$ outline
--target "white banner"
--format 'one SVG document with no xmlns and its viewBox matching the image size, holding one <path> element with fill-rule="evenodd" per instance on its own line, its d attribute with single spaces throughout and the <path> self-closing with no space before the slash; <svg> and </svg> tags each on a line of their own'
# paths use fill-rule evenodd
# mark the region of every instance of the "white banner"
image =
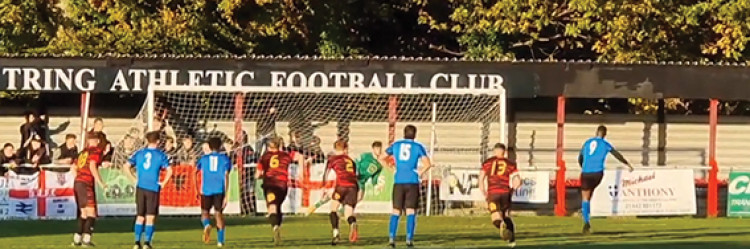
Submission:
<svg viewBox="0 0 750 249">
<path fill-rule="evenodd" d="M 45 171 L 45 188 L 48 189 L 69 188 L 73 188 L 74 184 L 75 176 L 73 172 L 59 172 Z"/>
<path fill-rule="evenodd" d="M 515 203 L 524 203 L 545 204 L 549 202 L 549 193 L 550 173 L 545 171 L 530 171 L 526 172 L 520 172 L 520 176 L 522 180 L 521 187 L 515 191 L 512 200 Z"/>
<path fill-rule="evenodd" d="M 17 190 L 26 189 L 38 189 L 39 185 L 39 172 L 35 173 L 31 175 L 20 175 L 10 170 L 8 177 L 9 181 L 9 188 Z"/>
<path fill-rule="evenodd" d="M 5 219 L 7 219 L 10 211 L 9 210 L 9 193 L 8 182 L 7 178 L 0 176 L 0 220 Z"/>
<path fill-rule="evenodd" d="M 479 177 L 480 169 L 474 168 L 446 168 L 443 173 L 443 177 L 440 186 L 440 199 L 447 201 L 484 201 L 485 199 L 479 187 Z"/>
<path fill-rule="evenodd" d="M 440 199 L 451 201 L 486 201 L 479 187 L 479 177 L 480 169 L 452 168 L 444 170 L 443 179 L 440 186 Z M 522 180 L 522 185 L 514 194 L 512 198 L 514 203 L 549 203 L 549 180 L 550 182 L 549 172 L 539 171 L 541 172 L 530 171 L 528 172 L 518 172 Z"/>
<path fill-rule="evenodd" d="M 592 198 L 592 216 L 643 216 L 666 215 L 694 215 L 697 211 L 693 170 L 639 170 L 632 172 L 621 170 L 609 170 L 605 172 L 602 182 L 594 192 Z"/>
</svg>

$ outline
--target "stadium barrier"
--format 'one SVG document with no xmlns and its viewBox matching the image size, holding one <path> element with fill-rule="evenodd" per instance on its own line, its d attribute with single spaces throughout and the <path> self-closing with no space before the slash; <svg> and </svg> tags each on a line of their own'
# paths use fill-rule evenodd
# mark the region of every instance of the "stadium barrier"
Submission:
<svg viewBox="0 0 750 249">
<path fill-rule="evenodd" d="M 20 174 L 10 171 L 8 177 L 0 177 L 0 219 L 74 219 L 77 212 L 76 207 L 73 188 L 75 177 L 73 173 L 69 171 L 70 165 L 43 165 L 39 171 L 31 174 Z M 201 179 L 195 173 L 195 167 L 188 165 L 173 166 L 173 175 L 170 181 L 162 189 L 160 199 L 160 215 L 195 215 L 200 214 L 200 205 L 194 182 Z M 135 214 L 135 182 L 131 179 L 119 168 L 100 168 L 100 175 L 109 188 L 103 189 L 97 184 L 96 193 L 99 216 L 131 216 Z M 233 170 L 230 174 L 230 187 L 228 204 L 225 210 L 225 214 L 240 214 L 239 184 L 237 171 Z M 23 165 L 19 167 L 28 167 L 28 165 Z"/>
</svg>

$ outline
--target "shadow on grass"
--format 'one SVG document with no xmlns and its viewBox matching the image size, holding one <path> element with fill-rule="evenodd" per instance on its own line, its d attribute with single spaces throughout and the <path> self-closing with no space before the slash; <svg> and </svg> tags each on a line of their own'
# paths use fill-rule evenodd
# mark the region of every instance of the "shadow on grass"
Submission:
<svg viewBox="0 0 750 249">
<path fill-rule="evenodd" d="M 0 237 L 20 237 L 71 234 L 77 230 L 78 224 L 76 220 L 65 221 L 53 220 L 39 220 L 35 221 L 21 220 L 11 220 L 2 222 L 0 226 Z M 156 224 L 159 231 L 175 231 L 201 229 L 200 217 L 195 217 L 161 217 L 157 219 Z M 97 220 L 96 227 L 96 233 L 120 233 L 133 231 L 134 218 L 127 218 L 123 217 L 111 218 L 105 217 Z M 226 223 L 227 227 L 266 224 L 264 217 L 227 217 Z"/>
</svg>

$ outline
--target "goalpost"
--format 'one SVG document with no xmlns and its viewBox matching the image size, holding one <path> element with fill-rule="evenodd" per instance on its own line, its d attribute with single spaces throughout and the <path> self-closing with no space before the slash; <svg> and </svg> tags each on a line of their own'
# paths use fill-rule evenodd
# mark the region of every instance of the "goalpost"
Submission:
<svg viewBox="0 0 750 249">
<path fill-rule="evenodd" d="M 447 205 L 439 199 L 439 184 L 443 170 L 452 167 L 478 167 L 487 156 L 493 143 L 506 141 L 506 89 L 391 88 L 319 87 L 267 87 L 263 86 L 225 87 L 151 85 L 148 90 L 146 102 L 134 126 L 146 130 L 155 130 L 155 120 L 163 119 L 166 126 L 174 131 L 175 141 L 191 136 L 198 146 L 210 137 L 218 136 L 224 140 L 238 171 L 242 213 L 259 211 L 254 205 L 254 164 L 263 148 L 259 148 L 270 135 L 282 137 L 285 145 L 300 148 L 309 157 L 316 157 L 312 166 L 292 169 L 292 181 L 284 209 L 288 212 L 299 212 L 319 199 L 320 189 L 330 183 L 321 183 L 324 157 L 333 150 L 333 142 L 339 138 L 349 139 L 349 155 L 356 160 L 362 153 L 370 152 L 373 141 L 382 141 L 384 150 L 395 140 L 402 138 L 404 125 L 412 124 L 418 128 L 416 141 L 423 143 L 429 151 L 434 167 L 422 180 L 422 198 L 419 212 L 426 215 L 442 214 Z M 363 204 L 357 208 L 364 213 L 389 213 L 393 173 L 385 169 L 379 178 L 366 184 L 367 193 Z"/>
</svg>

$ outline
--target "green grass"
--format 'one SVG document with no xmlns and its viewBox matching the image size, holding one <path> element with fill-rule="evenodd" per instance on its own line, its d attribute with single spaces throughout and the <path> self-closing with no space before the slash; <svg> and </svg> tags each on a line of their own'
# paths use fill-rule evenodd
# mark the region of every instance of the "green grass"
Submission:
<svg viewBox="0 0 750 249">
<path fill-rule="evenodd" d="M 580 235 L 581 224 L 579 218 L 535 217 L 515 217 L 519 232 L 517 248 L 596 248 L 607 249 L 706 248 L 717 249 L 750 248 L 750 220 L 734 219 L 665 218 L 625 219 L 593 219 L 594 234 L 589 236 Z M 505 248 L 507 244 L 500 240 L 497 231 L 490 223 L 488 217 L 419 217 L 416 238 L 417 248 Z M 76 221 L 0 221 L 0 248 L 38 249 L 45 248 L 67 248 L 76 225 Z M 287 217 L 283 226 L 284 243 L 280 248 L 329 248 L 330 227 L 327 216 Z M 154 245 L 156 249 L 177 248 L 215 248 L 214 244 L 205 246 L 199 241 L 201 231 L 198 218 L 163 218 L 158 221 Z M 243 218 L 235 217 L 228 220 L 226 248 L 272 248 L 270 227 L 262 217 Z M 98 221 L 94 241 L 99 248 L 132 248 L 132 219 L 120 218 L 109 218 Z M 339 248 L 386 248 L 388 216 L 364 216 L 359 219 L 361 239 L 355 246 L 344 242 Z M 404 235 L 404 225 L 403 220 L 398 234 Z M 404 248 L 401 236 L 399 248 Z M 349 231 L 343 227 L 344 236 Z"/>
</svg>

